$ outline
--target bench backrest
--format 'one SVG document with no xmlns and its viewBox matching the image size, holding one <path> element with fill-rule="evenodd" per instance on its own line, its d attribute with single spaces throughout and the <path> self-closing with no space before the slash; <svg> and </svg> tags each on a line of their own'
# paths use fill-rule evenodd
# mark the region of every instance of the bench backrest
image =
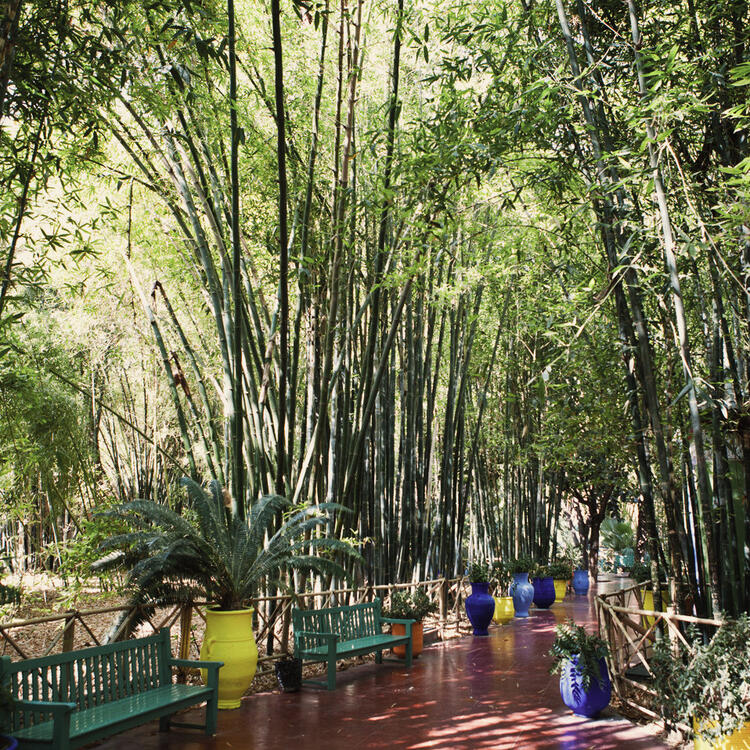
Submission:
<svg viewBox="0 0 750 750">
<path fill-rule="evenodd" d="M 12 662 L 8 656 L 0 657 L 0 685 L 5 686 L 16 699 L 38 701 L 57 701 L 75 703 L 78 709 L 85 709 L 137 694 L 171 682 L 171 670 L 168 660 L 171 655 L 169 628 L 164 628 L 153 636 L 129 640 L 43 657 Z"/>
<path fill-rule="evenodd" d="M 381 599 L 375 598 L 371 603 L 367 603 L 314 610 L 293 610 L 293 624 L 295 634 L 305 631 L 319 633 L 336 633 L 342 641 L 375 635 L 381 633 Z"/>
</svg>

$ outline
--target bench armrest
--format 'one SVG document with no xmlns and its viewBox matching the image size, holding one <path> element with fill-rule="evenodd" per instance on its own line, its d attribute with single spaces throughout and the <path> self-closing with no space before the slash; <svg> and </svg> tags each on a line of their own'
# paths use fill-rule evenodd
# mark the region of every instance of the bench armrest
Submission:
<svg viewBox="0 0 750 750">
<path fill-rule="evenodd" d="M 308 641 L 322 641 L 327 647 L 330 652 L 333 646 L 334 651 L 339 638 L 338 634 L 325 632 L 309 631 L 294 632 L 295 654 L 299 654 L 302 642 L 308 642 L 304 645 L 310 645 Z"/>
<path fill-rule="evenodd" d="M 207 669 L 206 682 L 206 686 L 218 691 L 219 670 L 224 664 L 224 662 L 218 661 L 209 661 L 193 660 L 170 657 L 167 663 L 172 667 Z"/>
<path fill-rule="evenodd" d="M 51 714 L 53 723 L 52 742 L 52 747 L 69 747 L 69 742 L 71 715 L 77 707 L 76 703 L 70 702 L 23 700 L 14 700 L 12 711 L 35 714 Z"/>
<path fill-rule="evenodd" d="M 390 624 L 401 624 L 405 625 L 410 624 L 415 624 L 416 622 L 415 620 L 406 618 L 381 618 L 381 623 Z"/>
</svg>

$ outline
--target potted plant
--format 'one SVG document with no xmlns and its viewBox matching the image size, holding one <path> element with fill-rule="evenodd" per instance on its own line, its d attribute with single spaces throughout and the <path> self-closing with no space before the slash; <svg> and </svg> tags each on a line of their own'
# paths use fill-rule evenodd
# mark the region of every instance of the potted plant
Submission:
<svg viewBox="0 0 750 750">
<path fill-rule="evenodd" d="M 472 562 L 468 570 L 468 575 L 472 590 L 472 594 L 466 598 L 465 607 L 467 615 L 473 627 L 473 634 L 477 636 L 488 636 L 488 627 L 492 620 L 495 609 L 495 601 L 489 593 L 489 568 L 485 562 Z"/>
<path fill-rule="evenodd" d="M 492 567 L 491 578 L 494 585 L 494 591 L 495 609 L 492 620 L 498 624 L 504 624 L 512 619 L 514 615 L 513 601 L 511 596 L 507 595 L 512 581 L 512 577 L 504 564 L 500 561 L 495 561 Z"/>
<path fill-rule="evenodd" d="M 541 609 L 547 609 L 555 602 L 555 594 L 554 581 L 552 576 L 549 572 L 549 568 L 546 564 L 536 563 L 533 568 L 533 572 L 532 585 L 534 590 L 533 601 L 534 605 Z"/>
<path fill-rule="evenodd" d="M 511 586 L 511 592 L 516 617 L 525 618 L 529 616 L 529 608 L 533 600 L 534 592 L 533 587 L 529 581 L 529 572 L 532 566 L 532 561 L 526 557 L 521 557 L 508 561 L 507 566 L 508 571 L 513 577 L 513 583 Z"/>
<path fill-rule="evenodd" d="M 278 684 L 282 692 L 296 692 L 300 690 L 302 681 L 302 659 L 287 654 L 274 662 L 274 669 Z"/>
<path fill-rule="evenodd" d="M 395 591 L 390 600 L 390 607 L 383 616 L 389 618 L 414 620 L 411 630 L 412 638 L 412 657 L 417 658 L 423 649 L 423 620 L 429 614 L 436 611 L 437 603 L 430 600 L 423 589 L 417 588 L 412 595 L 405 591 Z M 394 635 L 404 635 L 406 631 L 406 626 L 398 623 L 391 624 L 391 630 Z M 394 654 L 400 658 L 406 658 L 406 645 L 393 647 Z"/>
<path fill-rule="evenodd" d="M 208 492 L 191 479 L 183 478 L 182 483 L 187 489 L 188 501 L 184 516 L 153 501 L 138 500 L 118 506 L 108 514 L 126 520 L 134 530 L 111 537 L 102 547 L 115 551 L 94 565 L 96 570 L 103 570 L 121 566 L 129 569 L 129 583 L 135 589 L 137 601 L 153 604 L 195 601 L 202 598 L 214 604 L 206 609 L 206 631 L 200 653 L 202 659 L 224 661 L 219 678 L 219 708 L 236 708 L 255 675 L 258 655 L 252 628 L 252 600 L 262 579 L 283 589 L 287 588 L 281 572 L 293 569 L 344 576 L 342 567 L 330 559 L 309 554 L 312 549 L 359 557 L 348 543 L 314 534 L 329 525 L 331 512 L 342 508 L 334 504 L 293 508 L 285 498 L 275 495 L 264 496 L 254 503 L 246 519 L 228 509 L 219 481 L 210 481 Z M 279 526 L 276 519 L 284 513 L 288 514 Z"/>
<path fill-rule="evenodd" d="M 744 614 L 737 619 L 725 622 L 708 643 L 695 628 L 690 633 L 691 646 L 689 651 L 676 652 L 667 637 L 657 644 L 652 661 L 656 689 L 660 699 L 660 709 L 663 717 L 669 725 L 681 724 L 695 732 L 695 750 L 726 750 L 750 746 L 750 622 L 748 615 Z"/>
<path fill-rule="evenodd" d="M 555 592 L 555 604 L 564 600 L 568 584 L 572 578 L 573 574 L 573 564 L 571 560 L 564 558 L 557 558 L 548 566 L 549 574 L 553 577 Z"/>
<path fill-rule="evenodd" d="M 609 653 L 606 642 L 596 634 L 590 634 L 581 626 L 577 625 L 572 621 L 556 626 L 556 637 L 549 654 L 554 659 L 549 673 L 560 673 L 560 690 L 563 701 L 575 714 L 587 717 L 594 717 L 608 705 L 611 697 L 611 684 L 605 659 Z"/>
<path fill-rule="evenodd" d="M 589 574 L 587 569 L 582 565 L 580 557 L 579 555 L 576 559 L 572 559 L 571 561 L 574 568 L 572 580 L 572 586 L 573 590 L 576 595 L 587 595 L 589 588 Z"/>
</svg>

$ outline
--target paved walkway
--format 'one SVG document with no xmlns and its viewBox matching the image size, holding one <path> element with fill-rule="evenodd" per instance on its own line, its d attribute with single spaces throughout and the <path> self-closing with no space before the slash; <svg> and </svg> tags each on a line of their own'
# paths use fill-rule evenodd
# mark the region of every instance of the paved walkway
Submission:
<svg viewBox="0 0 750 750">
<path fill-rule="evenodd" d="M 561 702 L 557 675 L 548 675 L 550 660 L 547 654 L 553 640 L 555 623 L 572 616 L 578 623 L 594 624 L 593 598 L 570 596 L 547 611 L 533 609 L 531 618 L 491 627 L 489 637 L 468 637 L 427 647 L 409 672 L 396 662 L 370 663 L 339 673 L 335 692 L 306 687 L 298 694 L 264 693 L 246 697 L 240 709 L 220 712 L 217 735 L 212 739 L 193 731 L 174 729 L 161 735 L 155 723 L 118 736 L 99 746 L 103 749 L 172 750 L 324 750 L 455 750 L 485 748 L 528 750 L 602 750 L 618 748 L 648 750 L 667 747 L 645 729 L 605 711 L 601 719 L 589 720 L 574 716 Z M 191 720 L 202 720 L 202 712 L 194 711 Z"/>
</svg>

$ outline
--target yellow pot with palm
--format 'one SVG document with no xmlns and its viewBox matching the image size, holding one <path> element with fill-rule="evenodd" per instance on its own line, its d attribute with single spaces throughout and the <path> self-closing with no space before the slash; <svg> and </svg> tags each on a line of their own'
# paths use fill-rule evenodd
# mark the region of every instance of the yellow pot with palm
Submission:
<svg viewBox="0 0 750 750">
<path fill-rule="evenodd" d="M 513 619 L 514 615 L 513 601 L 511 597 L 494 597 L 495 603 L 495 610 L 493 616 L 493 621 L 498 624 L 504 624 Z"/>
<path fill-rule="evenodd" d="M 253 608 L 248 609 L 224 611 L 213 609 L 206 609 L 206 630 L 200 654 L 202 660 L 212 660 L 225 662 L 219 673 L 218 705 L 219 709 L 231 709 L 239 707 L 241 699 L 250 686 L 256 673 L 258 653 L 252 627 Z M 202 676 L 205 683 L 206 677 L 202 669 Z"/>
</svg>

